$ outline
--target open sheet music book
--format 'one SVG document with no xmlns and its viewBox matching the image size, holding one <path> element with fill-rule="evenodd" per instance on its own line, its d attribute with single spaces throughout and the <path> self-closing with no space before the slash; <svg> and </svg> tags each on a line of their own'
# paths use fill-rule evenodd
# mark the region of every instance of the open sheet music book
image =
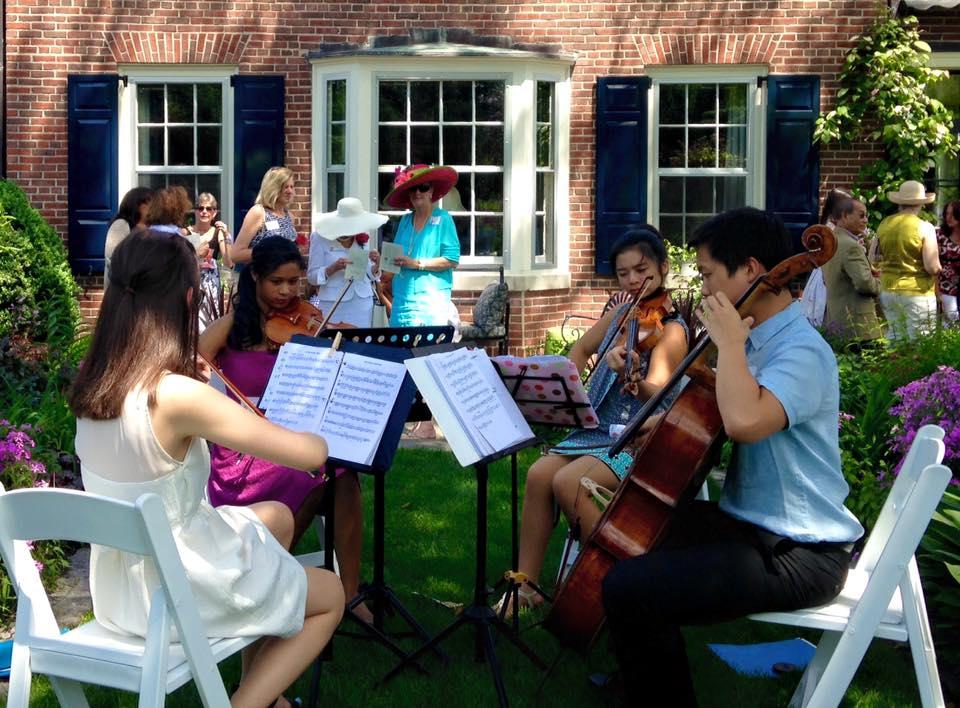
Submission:
<svg viewBox="0 0 960 708">
<path fill-rule="evenodd" d="M 345 352 L 288 342 L 282 346 L 268 384 L 259 403 L 269 420 L 292 430 L 317 434 L 325 438 L 331 458 L 366 465 L 372 464 L 406 372 L 404 364 Z"/>
<path fill-rule="evenodd" d="M 483 349 L 460 349 L 407 360 L 406 365 L 452 449 L 459 463 L 464 467 L 496 453 L 535 437 Z"/>
</svg>

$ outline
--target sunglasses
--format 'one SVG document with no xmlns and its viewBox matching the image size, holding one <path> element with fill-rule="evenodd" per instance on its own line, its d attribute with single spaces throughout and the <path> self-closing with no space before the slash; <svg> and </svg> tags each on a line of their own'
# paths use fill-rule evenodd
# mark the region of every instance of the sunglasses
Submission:
<svg viewBox="0 0 960 708">
<path fill-rule="evenodd" d="M 216 212 L 217 208 L 213 206 L 197 206 L 195 211 L 202 212 L 209 212 L 211 213 Z"/>
<path fill-rule="evenodd" d="M 411 188 L 412 192 L 413 191 L 424 193 L 430 191 L 432 188 L 432 184 L 428 183 L 422 183 Z"/>
</svg>

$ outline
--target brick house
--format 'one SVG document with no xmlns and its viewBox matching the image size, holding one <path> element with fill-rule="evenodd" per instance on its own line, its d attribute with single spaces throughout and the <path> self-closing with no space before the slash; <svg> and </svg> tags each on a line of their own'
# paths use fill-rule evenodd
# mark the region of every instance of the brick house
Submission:
<svg viewBox="0 0 960 708">
<path fill-rule="evenodd" d="M 464 255 L 455 277 L 455 295 L 469 301 L 504 266 L 512 293 L 511 347 L 536 347 L 567 312 L 596 312 L 614 286 L 607 255 L 612 239 L 625 224 L 648 220 L 681 244 L 697 224 L 720 209 L 747 204 L 779 212 L 796 231 L 815 220 L 820 190 L 850 183 L 873 146 L 815 150 L 809 139 L 818 110 L 832 105 L 842 58 L 877 13 L 876 0 L 757 0 L 619 3 L 513 2 L 379 3 L 216 1 L 197 5 L 145 0 L 6 1 L 6 176 L 18 182 L 66 241 L 83 292 L 83 314 L 93 316 L 100 298 L 103 237 L 121 196 L 132 186 L 184 183 L 190 192 L 211 191 L 219 196 L 224 220 L 236 231 L 268 165 L 284 163 L 298 175 L 295 221 L 302 233 L 342 195 L 356 196 L 372 207 L 381 201 L 396 165 L 412 162 L 452 163 L 462 175 L 457 194 L 443 204 L 455 215 Z M 906 0 L 902 11 L 917 12 L 937 66 L 960 69 L 960 11 L 955 0 Z M 958 189 L 957 161 L 938 167 L 939 192 Z M 945 99 L 960 107 L 960 80 L 953 77 Z"/>
</svg>

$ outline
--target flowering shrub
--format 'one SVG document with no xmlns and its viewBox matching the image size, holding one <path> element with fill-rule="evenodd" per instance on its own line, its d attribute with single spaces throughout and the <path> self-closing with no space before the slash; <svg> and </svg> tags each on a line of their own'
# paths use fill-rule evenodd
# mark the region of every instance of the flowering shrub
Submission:
<svg viewBox="0 0 960 708">
<path fill-rule="evenodd" d="M 55 486 L 74 486 L 76 482 L 69 473 L 56 474 L 57 460 L 51 455 L 38 451 L 33 437 L 34 429 L 29 425 L 14 425 L 6 420 L 0 420 L 0 482 L 6 490 L 31 487 L 40 488 Z M 61 575 L 68 565 L 62 545 L 54 541 L 27 542 L 37 566 L 45 583 L 52 583 Z M 0 620 L 4 620 L 12 614 L 15 598 L 10 581 L 0 565 Z"/>
<path fill-rule="evenodd" d="M 928 424 L 938 424 L 945 432 L 944 444 L 946 449 L 944 463 L 953 470 L 953 485 L 960 484 L 958 473 L 960 469 L 960 371 L 948 366 L 941 365 L 932 373 L 897 389 L 894 393 L 901 401 L 889 409 L 890 414 L 900 419 L 900 423 L 893 429 L 893 450 L 901 456 L 906 453 L 920 428 Z"/>
</svg>

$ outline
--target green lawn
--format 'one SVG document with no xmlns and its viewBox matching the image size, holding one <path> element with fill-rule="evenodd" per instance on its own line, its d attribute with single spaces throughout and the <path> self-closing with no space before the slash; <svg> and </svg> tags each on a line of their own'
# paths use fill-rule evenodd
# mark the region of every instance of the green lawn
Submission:
<svg viewBox="0 0 960 708">
<path fill-rule="evenodd" d="M 386 579 L 408 608 L 432 633 L 440 630 L 455 618 L 452 610 L 433 601 L 468 603 L 472 595 L 476 488 L 472 469 L 461 469 L 451 454 L 426 450 L 400 450 L 386 482 Z M 395 664 L 389 651 L 371 642 L 350 637 L 335 638 L 333 662 L 324 667 L 321 688 L 321 705 L 372 706 L 496 706 L 496 697 L 487 666 L 473 662 L 473 633 L 463 628 L 442 645 L 452 660 L 446 668 L 432 655 L 423 660 L 431 675 L 423 678 L 410 670 L 383 687 L 376 683 Z M 688 648 L 695 675 L 698 696 L 703 706 L 785 706 L 800 675 L 791 675 L 776 679 L 738 676 L 707 649 L 707 642 L 744 643 L 781 640 L 799 636 L 796 629 L 742 621 L 688 630 Z M 504 642 L 497 643 L 511 705 L 602 706 L 608 698 L 588 685 L 587 675 L 614 667 L 603 638 L 588 658 L 565 652 L 542 690 L 538 690 L 543 676 L 528 660 Z M 903 706 L 919 704 L 909 653 L 885 641 L 874 642 L 848 693 L 845 706 Z M 510 482 L 508 461 L 501 461 L 491 468 L 489 491 L 490 532 L 488 578 L 493 583 L 510 564 Z M 549 665 L 560 650 L 553 637 L 537 626 L 524 631 L 523 637 Z M 93 688 L 88 692 L 93 706 L 136 706 L 135 696 Z M 372 552 L 372 479 L 364 480 L 367 530 L 363 570 L 369 575 Z M 46 681 L 37 679 L 31 706 L 56 706 L 56 701 Z M 168 706 L 194 706 L 200 703 L 191 685 L 171 696 Z M 221 665 L 228 682 L 236 680 L 239 662 L 235 658 Z M 562 539 L 557 532 L 546 567 L 556 568 Z M 290 694 L 306 697 L 309 675 L 305 675 Z M 530 450 L 521 456 L 521 471 L 535 458 Z M 411 638 L 400 642 L 411 649 L 417 645 Z M 401 627 L 397 620 L 389 620 L 388 627 Z M 300 550 L 307 550 L 313 539 L 307 539 Z M 816 634 L 800 634 L 815 642 Z"/>
</svg>

